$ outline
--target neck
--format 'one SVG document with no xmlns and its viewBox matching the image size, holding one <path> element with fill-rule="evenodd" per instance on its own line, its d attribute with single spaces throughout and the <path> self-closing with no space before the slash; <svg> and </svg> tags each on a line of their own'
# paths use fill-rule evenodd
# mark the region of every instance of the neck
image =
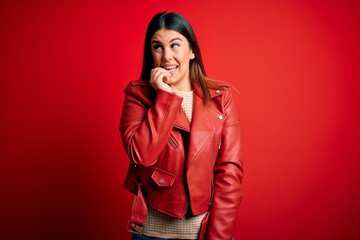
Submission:
<svg viewBox="0 0 360 240">
<path fill-rule="evenodd" d="M 182 81 L 181 84 L 175 85 L 171 85 L 171 87 L 174 93 L 175 92 L 185 92 L 192 91 L 193 89 L 193 87 L 190 80 L 186 81 Z"/>
</svg>

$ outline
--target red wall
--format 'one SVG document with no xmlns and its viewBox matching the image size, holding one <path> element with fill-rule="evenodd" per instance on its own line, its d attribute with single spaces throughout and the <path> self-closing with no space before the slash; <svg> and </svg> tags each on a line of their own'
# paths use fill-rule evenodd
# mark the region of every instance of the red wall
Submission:
<svg viewBox="0 0 360 240">
<path fill-rule="evenodd" d="M 360 239 L 360 195 L 359 191 L 360 175 L 359 127 L 360 117 L 359 79 L 360 5 L 357 1 L 345 0 L 338 1 L 299 0 L 295 1 L 271 0 L 234 1 L 146 0 L 123 3 L 119 1 L 22 1 L 1 1 L 0 8 L 1 150 L 0 239 L 130 239 L 125 226 L 130 213 L 132 196 L 122 188 L 127 162 L 118 133 L 118 124 L 122 108 L 123 88 L 129 80 L 137 78 L 140 73 L 143 38 L 147 24 L 152 15 L 162 10 L 180 11 L 191 21 L 198 36 L 209 77 L 228 81 L 240 91 L 239 108 L 243 121 L 242 137 L 245 167 L 244 196 L 235 233 L 236 239 L 250 240 L 263 239 Z"/>
</svg>

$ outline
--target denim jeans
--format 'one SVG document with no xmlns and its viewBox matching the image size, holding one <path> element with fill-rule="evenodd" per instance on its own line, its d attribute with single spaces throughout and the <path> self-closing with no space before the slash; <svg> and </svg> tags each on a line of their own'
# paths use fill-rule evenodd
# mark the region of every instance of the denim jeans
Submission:
<svg viewBox="0 0 360 240">
<path fill-rule="evenodd" d="M 179 239 L 173 239 L 163 238 L 151 237 L 140 234 L 133 233 L 132 236 L 131 240 L 181 240 Z"/>
</svg>

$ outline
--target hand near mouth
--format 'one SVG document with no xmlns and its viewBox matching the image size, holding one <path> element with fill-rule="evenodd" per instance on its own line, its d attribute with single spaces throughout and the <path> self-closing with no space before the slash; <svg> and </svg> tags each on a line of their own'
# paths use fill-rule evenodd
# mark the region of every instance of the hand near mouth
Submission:
<svg viewBox="0 0 360 240">
<path fill-rule="evenodd" d="M 158 67 L 151 70 L 151 74 L 150 83 L 153 88 L 157 91 L 157 90 L 161 90 L 166 91 L 171 93 L 173 92 L 169 84 L 168 84 L 171 79 L 171 75 L 170 72 L 163 68 L 159 67 Z"/>
</svg>

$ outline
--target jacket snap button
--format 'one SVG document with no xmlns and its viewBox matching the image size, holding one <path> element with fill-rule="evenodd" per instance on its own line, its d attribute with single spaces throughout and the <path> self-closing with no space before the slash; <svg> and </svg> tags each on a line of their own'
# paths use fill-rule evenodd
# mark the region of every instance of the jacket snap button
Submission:
<svg viewBox="0 0 360 240">
<path fill-rule="evenodd" d="M 214 92 L 219 93 L 220 93 L 220 90 L 217 90 Z"/>
<path fill-rule="evenodd" d="M 218 118 L 220 120 L 224 119 L 223 118 L 223 116 L 219 115 Z"/>
<path fill-rule="evenodd" d="M 134 168 L 138 167 L 136 166 L 138 165 L 134 164 Z"/>
<path fill-rule="evenodd" d="M 160 179 L 159 182 L 160 184 L 164 183 L 164 179 Z"/>
</svg>

